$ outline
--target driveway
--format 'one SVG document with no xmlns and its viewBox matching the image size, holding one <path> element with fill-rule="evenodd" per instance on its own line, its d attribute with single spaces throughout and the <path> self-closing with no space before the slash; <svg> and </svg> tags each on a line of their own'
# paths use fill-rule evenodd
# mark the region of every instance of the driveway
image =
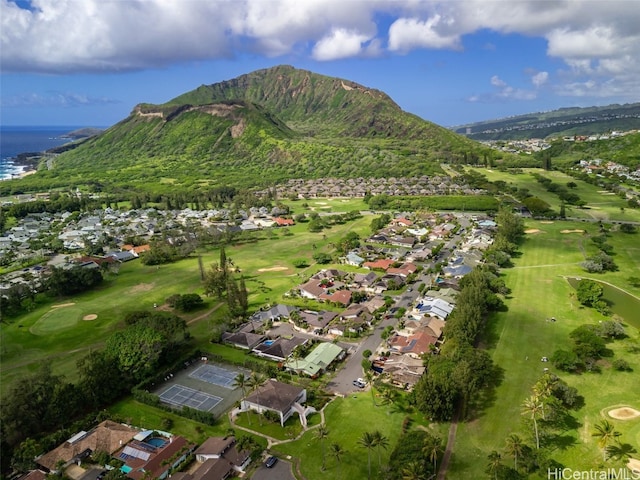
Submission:
<svg viewBox="0 0 640 480">
<path fill-rule="evenodd" d="M 296 479 L 292 472 L 292 464 L 286 460 L 279 459 L 277 463 L 271 468 L 266 468 L 263 463 L 255 472 L 251 478 L 253 480 L 296 480 Z"/>
<path fill-rule="evenodd" d="M 381 334 L 385 327 L 389 325 L 395 325 L 397 318 L 384 318 L 375 328 L 372 334 L 364 338 L 356 348 L 350 352 L 343 366 L 327 385 L 326 389 L 333 393 L 346 395 L 355 391 L 360 391 L 360 389 L 352 384 L 353 380 L 363 376 L 363 372 L 361 364 L 363 359 L 362 352 L 368 349 L 374 352 L 381 343 Z"/>
</svg>

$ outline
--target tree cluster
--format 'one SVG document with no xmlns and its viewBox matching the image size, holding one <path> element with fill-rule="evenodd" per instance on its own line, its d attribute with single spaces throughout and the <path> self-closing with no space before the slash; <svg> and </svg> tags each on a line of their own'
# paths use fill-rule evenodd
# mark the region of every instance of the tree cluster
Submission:
<svg viewBox="0 0 640 480">
<path fill-rule="evenodd" d="M 573 330 L 569 335 L 572 345 L 570 350 L 559 349 L 555 351 L 550 359 L 555 367 L 568 372 L 593 371 L 598 371 L 599 368 L 596 362 L 602 357 L 611 355 L 611 351 L 606 346 L 607 341 L 622 338 L 626 336 L 624 328 L 620 322 L 614 321 L 604 321 L 597 324 L 585 324 Z M 618 366 L 624 367 L 616 369 L 625 370 L 625 364 L 619 362 Z"/>
</svg>

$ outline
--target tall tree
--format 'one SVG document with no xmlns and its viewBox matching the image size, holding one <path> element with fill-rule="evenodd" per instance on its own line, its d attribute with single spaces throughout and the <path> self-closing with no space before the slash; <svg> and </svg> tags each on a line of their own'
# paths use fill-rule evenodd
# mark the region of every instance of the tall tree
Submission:
<svg viewBox="0 0 640 480">
<path fill-rule="evenodd" d="M 516 434 L 511 433 L 506 440 L 506 452 L 510 455 L 514 457 L 514 467 L 517 472 L 518 466 L 518 459 L 522 454 L 524 450 L 524 443 L 522 439 Z"/>
<path fill-rule="evenodd" d="M 376 440 L 374 435 L 370 432 L 364 432 L 358 440 L 358 444 L 367 450 L 368 456 L 368 479 L 371 480 L 371 451 L 375 448 L 376 444 Z"/>
<path fill-rule="evenodd" d="M 379 468 L 381 468 L 381 449 L 387 449 L 389 445 L 389 441 L 387 437 L 382 434 L 379 430 L 374 430 L 373 434 L 375 441 L 375 445 L 378 455 L 379 464 Z"/>
<path fill-rule="evenodd" d="M 425 438 L 425 442 L 422 451 L 429 459 L 433 463 L 434 474 L 437 474 L 437 462 L 439 455 L 443 452 L 443 448 L 442 439 L 438 436 L 429 435 Z"/>
<path fill-rule="evenodd" d="M 244 373 L 238 373 L 234 380 L 234 382 L 232 386 L 236 388 L 240 388 L 242 392 L 242 398 L 244 399 L 246 396 L 246 390 L 249 385 L 249 378 L 246 377 Z M 250 414 L 248 409 L 247 411 L 247 418 L 249 425 L 251 425 Z"/>
<path fill-rule="evenodd" d="M 488 456 L 489 464 L 488 462 L 487 469 L 488 473 L 492 474 L 495 480 L 499 479 L 498 478 L 498 473 L 502 466 L 501 460 L 501 456 L 498 452 L 494 450 Z"/>
<path fill-rule="evenodd" d="M 339 466 L 339 477 L 341 477 L 341 460 L 342 456 L 346 453 L 345 451 L 340 444 L 336 443 L 332 443 L 330 446 L 330 453 L 336 460 Z"/>
<path fill-rule="evenodd" d="M 591 435 L 598 438 L 598 445 L 603 451 L 603 460 L 607 460 L 607 448 L 613 441 L 619 442 L 618 437 L 620 437 L 621 433 L 615 430 L 614 426 L 606 420 L 603 420 L 595 425 L 594 424 L 595 432 Z"/>
<path fill-rule="evenodd" d="M 324 423 L 321 423 L 315 432 L 315 437 L 320 441 L 322 461 L 321 467 L 321 471 L 324 471 L 326 469 L 325 458 L 324 440 L 328 437 L 329 431 Z"/>
<path fill-rule="evenodd" d="M 364 378 L 367 384 L 370 388 L 373 404 L 375 406 L 377 406 L 376 402 L 375 397 L 374 385 L 375 375 L 372 370 L 368 369 L 370 370 L 365 371 L 364 376 Z"/>
<path fill-rule="evenodd" d="M 259 395 L 259 390 L 262 385 L 265 381 L 265 377 L 261 373 L 255 372 L 249 377 L 247 386 L 252 390 L 257 390 L 257 397 L 258 403 L 260 402 Z M 260 425 L 262 425 L 262 416 L 260 413 L 258 416 Z"/>
<path fill-rule="evenodd" d="M 539 435 L 538 429 L 537 418 L 541 413 L 543 409 L 542 403 L 534 395 L 525 400 L 522 406 L 522 415 L 529 415 L 533 421 L 535 437 L 536 441 L 536 448 L 539 449 L 540 448 Z"/>
</svg>

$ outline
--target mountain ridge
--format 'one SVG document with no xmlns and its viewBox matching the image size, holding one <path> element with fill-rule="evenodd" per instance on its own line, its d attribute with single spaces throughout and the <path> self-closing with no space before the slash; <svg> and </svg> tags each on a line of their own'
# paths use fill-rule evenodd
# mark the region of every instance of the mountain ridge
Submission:
<svg viewBox="0 0 640 480">
<path fill-rule="evenodd" d="M 159 105 L 144 103 L 137 104 L 128 116 L 100 134 L 84 141 L 75 148 L 58 156 L 21 184 L 25 188 L 35 185 L 64 183 L 74 185 L 89 185 L 101 189 L 162 191 L 168 185 L 177 190 L 200 190 L 219 185 L 247 187 L 263 186 L 293 178 L 313 178 L 330 177 L 345 178 L 390 176 L 403 177 L 441 173 L 440 163 L 498 155 L 486 147 L 403 110 L 385 93 L 348 81 L 286 66 L 280 66 L 253 72 L 228 81 L 200 87 Z"/>
<path fill-rule="evenodd" d="M 534 112 L 495 119 L 485 120 L 451 127 L 451 130 L 476 140 L 515 140 L 531 138 L 543 138 L 573 135 L 589 135 L 619 130 L 640 129 L 640 102 L 634 103 L 614 104 L 603 106 L 579 107 L 565 107 L 553 110 L 540 112 Z"/>
</svg>

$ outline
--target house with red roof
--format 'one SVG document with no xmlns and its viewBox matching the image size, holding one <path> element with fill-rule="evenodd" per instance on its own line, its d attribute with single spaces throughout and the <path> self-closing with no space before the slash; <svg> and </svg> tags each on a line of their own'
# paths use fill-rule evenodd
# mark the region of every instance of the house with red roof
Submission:
<svg viewBox="0 0 640 480">
<path fill-rule="evenodd" d="M 291 226 L 295 224 L 294 220 L 289 218 L 275 217 L 273 219 L 277 226 Z"/>
<path fill-rule="evenodd" d="M 364 262 L 363 267 L 370 269 L 380 269 L 385 271 L 391 267 L 396 261 L 389 259 L 377 259 L 379 260 Z"/>
<path fill-rule="evenodd" d="M 430 345 L 436 345 L 437 339 L 424 330 L 420 330 L 411 335 L 405 336 L 396 334 L 390 339 L 389 343 L 391 350 L 397 353 L 408 355 L 414 358 L 419 358 L 430 351 Z"/>
</svg>

